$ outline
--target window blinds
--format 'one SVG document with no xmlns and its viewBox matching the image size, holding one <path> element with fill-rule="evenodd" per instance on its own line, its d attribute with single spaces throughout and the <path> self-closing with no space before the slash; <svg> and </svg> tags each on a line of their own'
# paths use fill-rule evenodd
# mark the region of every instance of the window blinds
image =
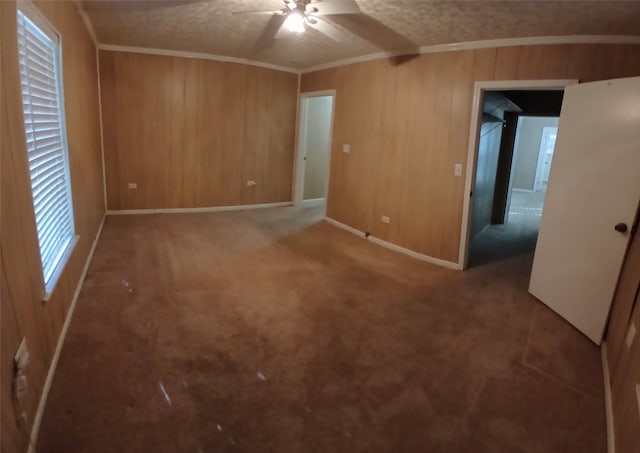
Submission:
<svg viewBox="0 0 640 453">
<path fill-rule="evenodd" d="M 58 266 L 74 238 L 74 225 L 64 126 L 64 115 L 62 103 L 59 62 L 59 44 L 57 36 L 52 32 L 47 33 L 34 24 L 22 11 L 18 11 L 18 42 L 21 85 L 28 158 L 37 231 L 45 285 L 47 291 Z"/>
</svg>

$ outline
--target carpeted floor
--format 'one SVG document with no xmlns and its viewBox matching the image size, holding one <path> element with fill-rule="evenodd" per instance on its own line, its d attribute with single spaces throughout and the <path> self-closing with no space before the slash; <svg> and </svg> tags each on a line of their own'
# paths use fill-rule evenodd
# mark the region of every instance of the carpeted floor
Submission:
<svg viewBox="0 0 640 453">
<path fill-rule="evenodd" d="M 38 452 L 373 452 L 605 452 L 606 439 L 599 349 L 526 292 L 532 254 L 503 259 L 463 272 L 444 269 L 391 252 L 321 221 L 321 207 L 201 214 L 108 216 L 68 333 L 43 418 L 38 445 Z"/>
</svg>

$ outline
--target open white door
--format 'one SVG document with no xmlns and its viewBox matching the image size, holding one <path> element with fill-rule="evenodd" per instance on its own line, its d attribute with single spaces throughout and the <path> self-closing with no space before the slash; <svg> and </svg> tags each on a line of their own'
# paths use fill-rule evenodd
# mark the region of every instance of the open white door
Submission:
<svg viewBox="0 0 640 453">
<path fill-rule="evenodd" d="M 601 343 L 613 296 L 640 198 L 640 77 L 634 77 L 569 86 L 565 91 L 553 160 L 530 281 L 529 292 L 550 307 L 597 344 Z"/>
</svg>

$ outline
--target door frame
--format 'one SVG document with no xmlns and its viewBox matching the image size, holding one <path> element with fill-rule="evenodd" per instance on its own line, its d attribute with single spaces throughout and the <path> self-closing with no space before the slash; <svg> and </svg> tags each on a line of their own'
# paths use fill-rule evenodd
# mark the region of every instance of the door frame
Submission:
<svg viewBox="0 0 640 453">
<path fill-rule="evenodd" d="M 578 79 L 546 79 L 542 80 L 515 80 L 493 81 L 475 81 L 471 112 L 466 168 L 465 187 L 463 201 L 458 264 L 458 268 L 464 270 L 468 265 L 472 211 L 471 191 L 475 184 L 478 152 L 480 123 L 485 91 L 524 90 L 563 90 L 568 86 L 578 83 Z"/>
<path fill-rule="evenodd" d="M 534 181 L 534 191 L 538 191 L 541 187 L 543 182 L 542 179 L 544 176 L 544 170 L 545 166 L 543 152 L 543 147 L 546 143 L 545 139 L 549 129 L 556 129 L 556 135 L 557 133 L 557 127 L 549 126 L 544 126 L 542 132 L 541 141 L 539 149 L 538 159 Z M 547 176 L 548 179 L 548 173 Z"/>
<path fill-rule="evenodd" d="M 305 104 L 308 99 L 318 97 L 324 97 L 328 96 L 332 97 L 332 107 L 329 131 L 330 136 L 329 141 L 329 159 L 326 186 L 325 204 L 323 214 L 326 215 L 326 209 L 329 196 L 329 187 L 331 168 L 331 161 L 336 95 L 336 89 L 326 90 L 301 93 L 299 97 L 298 110 L 298 118 L 296 143 L 294 157 L 293 179 L 292 190 L 292 198 L 294 206 L 300 206 L 303 202 L 304 180 L 305 169 L 304 162 L 304 146 L 306 135 L 306 129 L 305 125 L 306 119 L 306 113 Z"/>
<path fill-rule="evenodd" d="M 521 129 L 521 120 L 524 118 L 559 118 L 559 115 L 526 114 L 518 113 L 518 117 L 511 164 L 510 171 L 510 175 L 512 175 L 516 167 Z M 532 189 L 513 188 L 513 179 L 509 178 L 507 193 L 507 200 L 505 206 L 504 224 L 508 222 L 512 193 L 514 191 L 531 192 L 535 192 L 537 183 L 540 152 L 540 148 L 538 151 L 538 161 L 536 164 L 536 172 L 534 176 L 534 184 Z"/>
</svg>

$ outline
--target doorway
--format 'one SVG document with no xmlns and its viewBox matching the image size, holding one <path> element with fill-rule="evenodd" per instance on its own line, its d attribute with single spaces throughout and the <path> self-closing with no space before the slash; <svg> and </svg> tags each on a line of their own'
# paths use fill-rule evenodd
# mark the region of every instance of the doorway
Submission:
<svg viewBox="0 0 640 453">
<path fill-rule="evenodd" d="M 555 111 L 560 109 L 561 98 L 558 102 L 550 101 L 548 108 L 552 112 L 552 116 L 538 116 L 519 114 L 517 119 L 516 134 L 513 146 L 513 154 L 506 205 L 503 224 L 514 223 L 527 223 L 537 232 L 541 218 L 553 155 L 557 133 L 559 117 L 555 115 Z"/>
<path fill-rule="evenodd" d="M 302 94 L 300 102 L 299 125 L 294 194 L 294 204 L 299 205 L 323 205 L 323 211 L 326 207 L 326 201 L 328 194 L 332 129 L 335 92 L 330 91 Z"/>
<path fill-rule="evenodd" d="M 577 81 L 543 81 L 477 82 L 475 86 L 474 106 L 467 169 L 467 185 L 469 197 L 465 199 L 459 260 L 463 269 L 485 264 L 534 251 L 542 212 L 546 185 L 549 177 L 564 87 Z"/>
</svg>

